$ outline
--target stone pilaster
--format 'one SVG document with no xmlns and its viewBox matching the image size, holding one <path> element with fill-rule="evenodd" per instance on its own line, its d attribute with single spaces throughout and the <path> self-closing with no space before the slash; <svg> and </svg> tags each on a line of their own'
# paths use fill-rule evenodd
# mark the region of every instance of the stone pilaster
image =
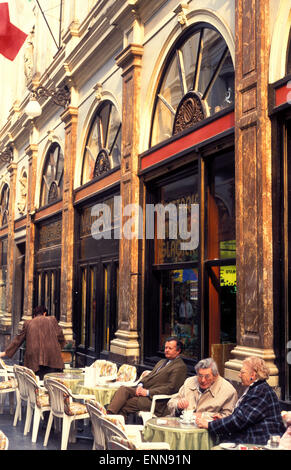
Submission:
<svg viewBox="0 0 291 470">
<path fill-rule="evenodd" d="M 7 169 L 10 175 L 9 188 L 9 199 L 8 222 L 7 250 L 7 266 L 6 289 L 6 306 L 4 314 L 1 318 L 1 328 L 3 331 L 7 331 L 11 330 L 12 326 L 13 285 L 14 257 L 14 230 L 15 208 L 16 180 L 17 168 L 17 163 L 12 162 L 8 165 Z"/>
<path fill-rule="evenodd" d="M 37 168 L 38 146 L 35 144 L 31 144 L 26 149 L 26 153 L 28 156 L 28 183 L 27 206 L 26 229 L 26 245 L 25 264 L 24 287 L 24 312 L 22 320 L 28 320 L 32 318 L 33 302 L 34 272 L 35 246 L 35 226 L 34 222 L 35 206 L 35 192 Z"/>
<path fill-rule="evenodd" d="M 270 384 L 275 386 L 278 382 L 278 371 L 274 363 L 275 356 L 273 348 L 273 290 L 272 217 L 271 156 L 271 126 L 268 114 L 269 27 L 269 0 L 236 0 L 236 103 L 235 114 L 236 202 L 237 277 L 237 345 L 233 351 L 234 358 L 225 364 L 225 377 L 237 380 L 242 360 L 251 355 L 262 357 L 268 364 L 271 370 Z"/>
<path fill-rule="evenodd" d="M 140 76 L 143 52 L 143 46 L 135 44 L 129 44 L 116 59 L 118 66 L 122 68 L 123 87 L 122 132 L 122 146 L 121 179 L 120 187 L 123 209 L 126 205 L 133 204 L 140 207 L 141 197 L 140 181 L 137 175 L 138 169 L 138 157 L 140 110 Z M 126 358 L 126 362 L 134 362 L 138 361 L 140 354 L 138 329 L 139 331 L 140 293 L 140 240 L 134 237 L 130 240 L 121 233 L 119 256 L 119 298 L 118 329 L 110 346 L 110 354 L 113 359 Z M 123 214 L 121 221 L 121 231 L 126 219 Z"/>
<path fill-rule="evenodd" d="M 74 267 L 74 222 L 75 218 L 73 205 L 74 199 L 73 189 L 75 168 L 78 114 L 78 109 L 70 105 L 62 114 L 61 118 L 65 125 L 64 172 L 63 201 L 62 224 L 62 248 L 61 271 L 61 293 L 60 316 L 60 324 L 68 341 L 73 338 L 73 327 L 72 323 L 73 309 Z"/>
</svg>

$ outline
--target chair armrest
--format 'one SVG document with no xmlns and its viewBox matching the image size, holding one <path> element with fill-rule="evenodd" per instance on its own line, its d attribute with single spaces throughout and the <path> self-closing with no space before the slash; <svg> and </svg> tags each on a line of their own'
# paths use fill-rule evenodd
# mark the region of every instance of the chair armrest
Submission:
<svg viewBox="0 0 291 470">
<path fill-rule="evenodd" d="M 174 395 L 166 395 L 160 394 L 162 395 L 154 395 L 152 399 L 152 402 L 150 412 L 153 416 L 154 414 L 157 399 L 158 400 L 169 399 Z"/>
</svg>

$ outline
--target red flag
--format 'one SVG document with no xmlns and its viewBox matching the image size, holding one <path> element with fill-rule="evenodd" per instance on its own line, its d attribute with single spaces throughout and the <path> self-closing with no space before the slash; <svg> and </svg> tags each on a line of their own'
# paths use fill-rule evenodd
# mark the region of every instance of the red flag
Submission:
<svg viewBox="0 0 291 470">
<path fill-rule="evenodd" d="M 27 37 L 27 34 L 26 34 L 10 22 L 9 10 L 8 3 L 1 3 L 0 6 L 0 53 L 7 58 L 12 61 L 14 60 L 19 51 Z"/>
</svg>

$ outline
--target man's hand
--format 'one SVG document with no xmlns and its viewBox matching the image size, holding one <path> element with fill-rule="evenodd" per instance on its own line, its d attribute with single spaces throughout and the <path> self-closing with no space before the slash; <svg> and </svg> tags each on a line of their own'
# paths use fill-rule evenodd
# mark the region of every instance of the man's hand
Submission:
<svg viewBox="0 0 291 470">
<path fill-rule="evenodd" d="M 142 386 L 138 386 L 136 389 L 136 396 L 147 396 L 147 392 L 148 392 L 146 388 L 145 390 Z"/>
<path fill-rule="evenodd" d="M 5 350 L 4 352 L 0 352 L 0 358 L 3 357 L 5 357 L 6 353 L 5 355 Z"/>
<path fill-rule="evenodd" d="M 189 404 L 188 400 L 184 399 L 180 399 L 177 403 L 178 410 L 179 409 L 184 409 L 188 407 L 189 405 Z"/>
</svg>

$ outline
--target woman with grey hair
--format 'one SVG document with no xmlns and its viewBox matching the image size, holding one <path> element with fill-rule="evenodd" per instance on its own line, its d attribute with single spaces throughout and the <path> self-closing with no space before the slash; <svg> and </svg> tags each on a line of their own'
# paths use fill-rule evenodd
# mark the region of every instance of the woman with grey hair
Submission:
<svg viewBox="0 0 291 470">
<path fill-rule="evenodd" d="M 199 416 L 203 413 L 207 413 L 210 417 L 218 414 L 221 416 L 227 416 L 231 414 L 237 399 L 237 394 L 235 389 L 229 382 L 219 375 L 218 369 L 215 361 L 211 358 L 207 358 L 198 362 L 195 367 L 196 375 L 187 379 L 177 393 L 167 403 L 169 414 L 179 416 L 185 410 L 191 410 Z"/>
<path fill-rule="evenodd" d="M 267 382 L 269 375 L 269 370 L 264 360 L 257 357 L 248 357 L 243 361 L 241 370 L 239 375 L 243 385 L 247 387 L 245 392 L 239 400 L 232 414 L 229 416 L 209 422 L 202 418 L 195 420 L 199 427 L 208 429 L 211 434 L 219 437 L 220 442 L 226 441 L 224 440 L 240 443 L 245 443 L 265 445 L 269 439 L 271 434 L 283 435 L 284 427 L 281 416 L 279 400 L 276 394 Z"/>
</svg>

